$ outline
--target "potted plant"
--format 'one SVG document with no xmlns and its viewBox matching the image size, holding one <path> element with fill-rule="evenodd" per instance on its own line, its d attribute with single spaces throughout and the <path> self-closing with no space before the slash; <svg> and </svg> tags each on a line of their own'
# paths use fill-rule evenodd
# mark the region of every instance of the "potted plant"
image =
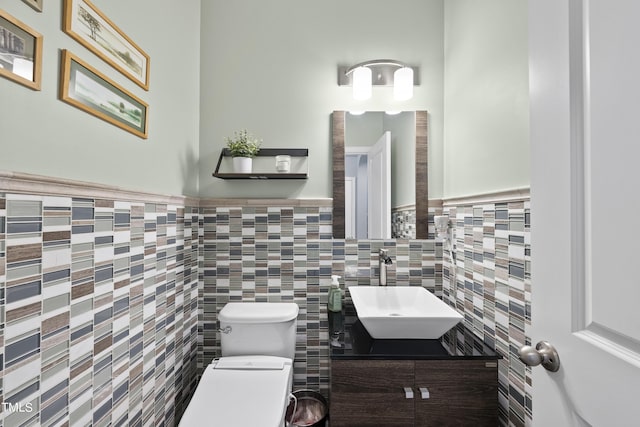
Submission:
<svg viewBox="0 0 640 427">
<path fill-rule="evenodd" d="M 259 152 L 262 141 L 256 138 L 245 130 L 244 130 L 234 132 L 234 138 L 226 137 L 227 146 L 233 159 L 233 167 L 235 173 L 252 173 L 252 160 Z"/>
</svg>

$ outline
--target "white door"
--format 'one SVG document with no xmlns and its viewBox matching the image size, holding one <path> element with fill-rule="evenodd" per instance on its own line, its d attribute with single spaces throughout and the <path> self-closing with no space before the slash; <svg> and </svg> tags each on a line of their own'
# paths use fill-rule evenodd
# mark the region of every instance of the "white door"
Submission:
<svg viewBox="0 0 640 427">
<path fill-rule="evenodd" d="M 534 344 L 544 339 L 557 348 L 560 361 L 560 371 L 550 372 L 539 366 L 533 368 L 533 422 L 535 426 L 640 426 L 640 276 L 634 269 L 639 264 L 638 247 L 640 240 L 640 166 L 640 0 L 531 0 L 529 6 L 532 179 L 531 178 L 532 326 L 529 334 Z"/>
<path fill-rule="evenodd" d="M 369 207 L 368 212 L 369 223 L 368 235 L 370 239 L 387 239 L 391 238 L 391 136 L 389 131 L 386 131 L 376 143 L 370 148 L 368 156 L 368 168 L 369 186 L 368 195 Z"/>
</svg>

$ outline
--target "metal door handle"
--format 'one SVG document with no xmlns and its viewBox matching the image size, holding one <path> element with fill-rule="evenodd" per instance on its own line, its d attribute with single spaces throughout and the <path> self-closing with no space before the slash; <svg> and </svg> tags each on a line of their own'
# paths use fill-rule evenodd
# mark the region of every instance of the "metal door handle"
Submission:
<svg viewBox="0 0 640 427">
<path fill-rule="evenodd" d="M 419 390 L 421 394 L 421 398 L 424 399 L 428 399 L 430 398 L 430 394 L 428 388 L 426 387 L 420 387 Z"/>
<path fill-rule="evenodd" d="M 408 387 L 404 387 L 405 397 L 407 399 L 412 399 L 414 398 L 414 394 L 412 388 Z"/>
<path fill-rule="evenodd" d="M 540 364 L 546 369 L 552 372 L 558 371 L 560 367 L 560 361 L 559 356 L 555 348 L 549 343 L 545 341 L 541 341 L 537 343 L 536 347 L 526 346 L 521 347 L 519 351 L 519 359 L 528 366 L 536 366 Z"/>
</svg>

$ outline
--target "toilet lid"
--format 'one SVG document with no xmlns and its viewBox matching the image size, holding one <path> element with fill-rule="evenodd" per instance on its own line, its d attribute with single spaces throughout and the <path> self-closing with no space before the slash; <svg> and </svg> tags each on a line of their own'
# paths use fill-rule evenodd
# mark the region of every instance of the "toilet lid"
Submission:
<svg viewBox="0 0 640 427">
<path fill-rule="evenodd" d="M 218 314 L 218 319 L 224 323 L 250 324 L 257 323 L 261 324 L 287 322 L 297 318 L 299 311 L 299 306 L 295 303 L 278 303 L 256 302 L 230 302 L 225 305 Z"/>
<path fill-rule="evenodd" d="M 195 392 L 180 422 L 180 427 L 205 426 L 243 427 L 249 426 L 281 427 L 291 388 L 292 360 L 285 358 L 270 356 L 228 356 L 215 361 L 206 368 Z"/>
</svg>

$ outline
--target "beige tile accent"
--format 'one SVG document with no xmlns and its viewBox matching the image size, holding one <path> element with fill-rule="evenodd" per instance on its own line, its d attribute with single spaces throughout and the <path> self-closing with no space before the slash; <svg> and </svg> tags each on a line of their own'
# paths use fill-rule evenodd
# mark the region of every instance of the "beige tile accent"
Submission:
<svg viewBox="0 0 640 427">
<path fill-rule="evenodd" d="M 31 244 L 12 246 L 7 247 L 7 255 L 6 262 L 11 263 L 24 261 L 37 259 L 42 258 L 42 246 L 39 242 L 35 244 Z"/>
<path fill-rule="evenodd" d="M 73 286 L 71 290 L 72 301 L 74 299 L 80 298 L 84 296 L 92 294 L 94 290 L 94 282 L 90 282 L 85 284 Z"/>
<path fill-rule="evenodd" d="M 96 355 L 100 353 L 110 347 L 111 347 L 112 343 L 112 337 L 109 333 L 109 335 L 96 342 L 94 345 L 94 355 Z"/>
<path fill-rule="evenodd" d="M 71 370 L 70 379 L 72 380 L 83 373 L 84 372 L 91 369 L 93 365 L 93 360 L 94 359 L 90 358 L 86 360 L 86 361 L 79 365 L 75 367 Z"/>
<path fill-rule="evenodd" d="M 125 279 L 114 283 L 114 289 L 119 289 L 130 285 L 130 279 L 128 278 Z"/>
<path fill-rule="evenodd" d="M 6 322 L 11 322 L 41 312 L 41 302 L 37 302 L 31 304 L 20 307 L 13 310 L 6 311 Z"/>
<path fill-rule="evenodd" d="M 112 200 L 98 199 L 96 200 L 95 201 L 95 207 L 98 208 L 98 207 L 105 208 L 114 208 L 114 201 Z"/>
<path fill-rule="evenodd" d="M 70 323 L 70 312 L 67 311 L 58 315 L 54 316 L 43 321 L 41 329 L 43 335 L 46 335 L 60 329 L 65 326 L 68 326 Z"/>
<path fill-rule="evenodd" d="M 135 379 L 139 378 L 142 374 L 143 370 L 143 364 L 141 363 L 139 363 L 132 368 L 131 367 L 130 373 L 130 377 L 131 379 Z"/>
<path fill-rule="evenodd" d="M 79 280 L 93 276 L 93 269 L 87 269 L 89 268 L 82 270 L 78 271 L 74 271 L 72 274 L 72 281 L 75 282 Z"/>
<path fill-rule="evenodd" d="M 55 232 L 44 232 L 43 235 L 43 241 L 46 242 L 53 241 L 66 240 L 70 240 L 71 236 L 71 232 L 69 231 L 57 231 Z"/>
</svg>

